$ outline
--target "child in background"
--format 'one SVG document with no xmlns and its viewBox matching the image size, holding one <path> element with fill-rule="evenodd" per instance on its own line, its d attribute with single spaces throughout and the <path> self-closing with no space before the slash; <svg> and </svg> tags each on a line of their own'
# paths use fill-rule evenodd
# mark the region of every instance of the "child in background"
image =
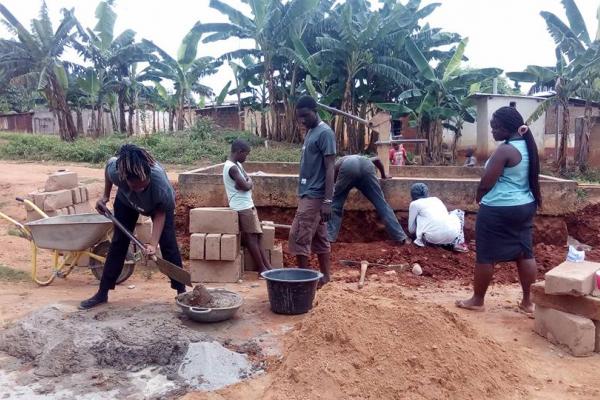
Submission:
<svg viewBox="0 0 600 400">
<path fill-rule="evenodd" d="M 465 166 L 469 167 L 473 167 L 477 165 L 477 160 L 475 156 L 474 155 L 474 151 L 472 148 L 468 148 L 466 151 L 465 155 L 466 159 L 464 165 Z"/>
<path fill-rule="evenodd" d="M 389 152 L 389 160 L 391 165 L 406 165 L 408 162 L 406 149 L 403 146 L 403 144 L 393 143 L 391 148 Z"/>
<path fill-rule="evenodd" d="M 230 155 L 226 161 L 223 170 L 223 179 L 230 208 L 238 212 L 240 231 L 242 235 L 242 243 L 248 250 L 259 269 L 259 273 L 272 269 L 270 263 L 264 251 L 260 246 L 260 241 L 262 234 L 262 229 L 258 215 L 252 199 L 252 192 L 253 184 L 251 179 L 246 173 L 242 166 L 250 152 L 250 146 L 245 140 L 237 139 L 232 143 Z"/>
</svg>

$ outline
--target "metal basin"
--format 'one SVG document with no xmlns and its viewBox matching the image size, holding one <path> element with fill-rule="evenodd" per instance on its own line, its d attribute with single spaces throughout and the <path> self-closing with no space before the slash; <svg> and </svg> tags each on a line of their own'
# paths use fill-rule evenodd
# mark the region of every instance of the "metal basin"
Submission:
<svg viewBox="0 0 600 400">
<path fill-rule="evenodd" d="M 69 251 L 83 251 L 97 244 L 110 230 L 113 226 L 113 223 L 105 217 L 99 214 L 88 213 L 88 214 L 64 215 L 46 218 L 30 222 L 24 225 L 31 231 L 34 242 L 39 248 Z"/>
<path fill-rule="evenodd" d="M 183 313 L 193 320 L 199 322 L 217 322 L 227 320 L 233 317 L 243 303 L 243 298 L 237 293 L 220 288 L 208 289 L 213 297 L 218 297 L 220 302 L 222 302 L 227 305 L 223 307 L 208 308 L 189 306 L 181 301 L 192 295 L 191 292 L 181 294 L 176 297 L 176 304 L 182 309 Z"/>
</svg>

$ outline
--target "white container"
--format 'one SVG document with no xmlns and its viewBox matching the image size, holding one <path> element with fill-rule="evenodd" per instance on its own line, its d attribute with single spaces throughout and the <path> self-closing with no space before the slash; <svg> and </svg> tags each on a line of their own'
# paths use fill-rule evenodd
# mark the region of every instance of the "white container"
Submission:
<svg viewBox="0 0 600 400">
<path fill-rule="evenodd" d="M 583 262 L 585 259 L 585 251 L 581 250 L 577 250 L 574 246 L 570 245 L 569 248 L 566 260 L 572 262 Z"/>
</svg>

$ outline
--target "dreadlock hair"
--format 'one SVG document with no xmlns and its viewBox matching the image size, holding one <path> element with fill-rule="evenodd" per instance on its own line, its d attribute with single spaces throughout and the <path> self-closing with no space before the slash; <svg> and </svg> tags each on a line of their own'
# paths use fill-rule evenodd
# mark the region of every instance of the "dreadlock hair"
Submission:
<svg viewBox="0 0 600 400">
<path fill-rule="evenodd" d="M 123 144 L 120 148 L 117 154 L 117 158 L 116 165 L 120 180 L 128 180 L 135 179 L 143 181 L 150 179 L 151 167 L 153 167 L 156 163 L 155 159 L 144 149 L 133 144 Z"/>
<path fill-rule="evenodd" d="M 540 163 L 537 146 L 532 133 L 528 127 L 527 130 L 522 136 L 526 142 L 529 158 L 529 185 L 538 207 L 542 207 L 542 199 L 539 182 Z M 500 108 L 494 112 L 493 116 L 501 126 L 511 133 L 518 133 L 519 128 L 525 124 L 522 116 L 516 109 L 515 107 L 506 106 Z"/>
</svg>

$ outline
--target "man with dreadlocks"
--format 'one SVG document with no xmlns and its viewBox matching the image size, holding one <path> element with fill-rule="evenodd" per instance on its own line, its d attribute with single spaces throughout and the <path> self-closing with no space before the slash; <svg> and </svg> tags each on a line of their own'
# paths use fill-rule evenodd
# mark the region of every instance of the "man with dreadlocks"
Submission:
<svg viewBox="0 0 600 400">
<path fill-rule="evenodd" d="M 153 222 L 151 238 L 145 249 L 148 255 L 154 255 L 159 244 L 164 259 L 178 266 L 182 267 L 182 259 L 177 245 L 174 222 L 175 194 L 164 169 L 147 151 L 133 144 L 124 144 L 120 149 L 117 156 L 108 161 L 105 170 L 105 186 L 103 195 L 96 205 L 97 212 L 103 214 L 110 197 L 113 184 L 119 188 L 114 202 L 114 215 L 129 231 L 133 231 L 140 214 L 151 217 Z M 114 289 L 116 281 L 122 270 L 130 242 L 129 238 L 116 228 L 106 260 L 98 292 L 90 298 L 80 303 L 79 309 L 88 309 L 107 302 L 109 290 Z M 185 292 L 185 285 L 171 279 L 171 287 L 179 293 Z"/>
</svg>

